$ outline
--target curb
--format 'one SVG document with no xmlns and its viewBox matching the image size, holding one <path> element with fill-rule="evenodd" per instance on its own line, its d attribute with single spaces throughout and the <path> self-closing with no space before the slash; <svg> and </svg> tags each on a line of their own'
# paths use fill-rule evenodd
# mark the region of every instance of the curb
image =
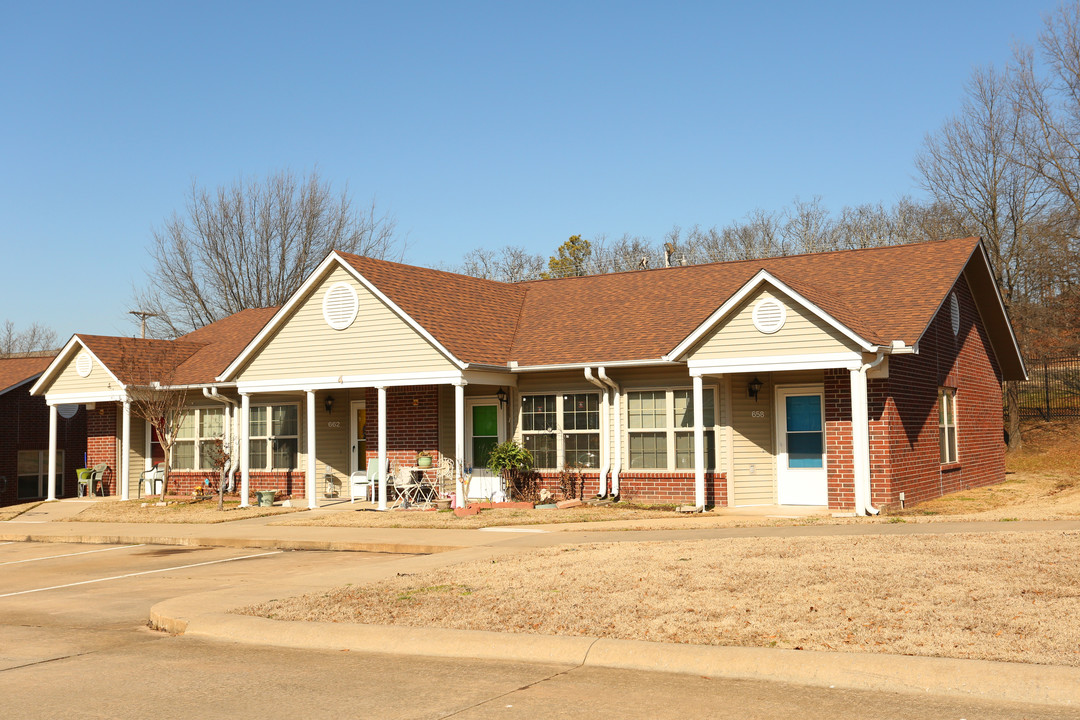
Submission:
<svg viewBox="0 0 1080 720">
<path fill-rule="evenodd" d="M 315 540 L 260 538 L 185 537 L 142 535 L 64 535 L 40 533 L 0 533 L 0 542 L 37 542 L 99 544 L 150 544 L 161 545 L 320 551 L 341 551 L 392 554 L 427 555 L 463 549 L 464 546 L 415 544 L 384 542 L 356 542 L 336 540 Z"/>
<path fill-rule="evenodd" d="M 183 601 L 164 601 L 151 610 L 151 626 L 169 632 L 214 640 L 304 649 L 343 650 L 404 655 L 470 658 L 688 674 L 717 678 L 765 681 L 859 690 L 926 694 L 1069 707 L 1080 706 L 1080 668 L 987 661 L 861 653 L 847 653 L 673 644 L 642 641 L 503 633 L 497 632 L 318 622 L 290 622 L 250 616 L 212 613 L 183 617 Z"/>
</svg>

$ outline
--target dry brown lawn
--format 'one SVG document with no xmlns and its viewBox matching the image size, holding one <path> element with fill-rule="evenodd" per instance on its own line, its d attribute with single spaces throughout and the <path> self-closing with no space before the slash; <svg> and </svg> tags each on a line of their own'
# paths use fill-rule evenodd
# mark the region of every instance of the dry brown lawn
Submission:
<svg viewBox="0 0 1080 720">
<path fill-rule="evenodd" d="M 1080 533 L 1030 533 L 794 538 L 747 538 L 671 543 L 625 543 L 556 548 L 396 578 L 367 587 L 353 587 L 246 608 L 238 612 L 280 619 L 389 624 L 633 639 L 683 643 L 891 653 L 1080 666 L 1080 544 Z"/>
<path fill-rule="evenodd" d="M 36 507 L 42 504 L 42 500 L 0 507 L 0 521 L 4 521 L 12 519 L 23 513 Z"/>
<path fill-rule="evenodd" d="M 179 502 L 160 507 L 143 500 L 97 502 L 89 505 L 85 511 L 64 520 L 71 522 L 146 523 L 177 523 L 210 524 L 295 512 L 301 508 L 252 506 L 240 509 L 238 501 L 226 501 L 224 511 L 217 510 L 217 501 L 215 499 L 197 502 Z"/>
</svg>

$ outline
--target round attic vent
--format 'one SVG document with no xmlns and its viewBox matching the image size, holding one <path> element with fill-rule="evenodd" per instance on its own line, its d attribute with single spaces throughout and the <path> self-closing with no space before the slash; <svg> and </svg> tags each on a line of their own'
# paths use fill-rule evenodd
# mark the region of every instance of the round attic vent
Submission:
<svg viewBox="0 0 1080 720">
<path fill-rule="evenodd" d="M 358 297 L 353 287 L 346 283 L 341 282 L 335 284 L 328 289 L 323 301 L 323 315 L 328 325 L 335 330 L 343 330 L 349 327 L 354 321 L 358 313 Z"/>
<path fill-rule="evenodd" d="M 960 311 L 958 299 L 954 291 L 950 296 L 950 308 L 951 324 L 954 335 L 958 335 L 960 328 Z"/>
<path fill-rule="evenodd" d="M 76 360 L 75 367 L 77 374 L 81 377 L 85 378 L 89 376 L 92 370 L 93 364 L 90 355 L 84 351 L 79 354 Z"/>
<path fill-rule="evenodd" d="M 753 322 L 756 329 L 765 334 L 772 334 L 780 330 L 786 322 L 786 308 L 778 301 L 772 298 L 763 298 L 756 303 L 752 314 Z"/>
</svg>

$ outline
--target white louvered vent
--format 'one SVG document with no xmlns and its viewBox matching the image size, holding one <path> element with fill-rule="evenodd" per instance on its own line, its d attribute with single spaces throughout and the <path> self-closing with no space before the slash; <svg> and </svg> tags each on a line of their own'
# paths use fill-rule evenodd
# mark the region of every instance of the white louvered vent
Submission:
<svg viewBox="0 0 1080 720">
<path fill-rule="evenodd" d="M 75 367 L 79 376 L 85 378 L 89 376 L 92 370 L 93 364 L 90 355 L 84 351 L 79 354 L 76 360 Z"/>
<path fill-rule="evenodd" d="M 779 302 L 772 298 L 763 298 L 755 305 L 752 315 L 754 325 L 756 329 L 765 334 L 772 334 L 780 330 L 786 322 L 786 308 Z"/>
<path fill-rule="evenodd" d="M 323 302 L 323 314 L 328 325 L 335 330 L 343 330 L 351 326 L 358 314 L 358 297 L 353 287 L 346 283 L 342 282 L 335 284 L 328 289 Z"/>
<path fill-rule="evenodd" d="M 958 336 L 960 329 L 960 312 L 958 299 L 954 291 L 950 296 L 950 310 L 952 330 L 954 335 Z"/>
</svg>

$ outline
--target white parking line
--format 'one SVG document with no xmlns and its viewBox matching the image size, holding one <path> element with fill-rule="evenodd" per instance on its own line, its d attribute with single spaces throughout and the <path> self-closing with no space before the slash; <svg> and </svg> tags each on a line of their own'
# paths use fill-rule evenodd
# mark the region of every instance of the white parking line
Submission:
<svg viewBox="0 0 1080 720">
<path fill-rule="evenodd" d="M 132 545 L 91 550 L 38 558 L 34 558 L 4 562 L 0 563 L 0 566 L 40 561 L 74 556 L 86 554 L 97 553 L 115 550 L 144 546 L 146 544 Z"/>
<path fill-rule="evenodd" d="M 0 598 L 8 597 L 76 586 L 140 576 L 150 574 L 190 568 L 233 561 L 259 557 L 283 553 L 279 550 L 258 554 L 204 562 L 127 574 L 77 582 L 4 594 L 0 594 Z"/>
</svg>

